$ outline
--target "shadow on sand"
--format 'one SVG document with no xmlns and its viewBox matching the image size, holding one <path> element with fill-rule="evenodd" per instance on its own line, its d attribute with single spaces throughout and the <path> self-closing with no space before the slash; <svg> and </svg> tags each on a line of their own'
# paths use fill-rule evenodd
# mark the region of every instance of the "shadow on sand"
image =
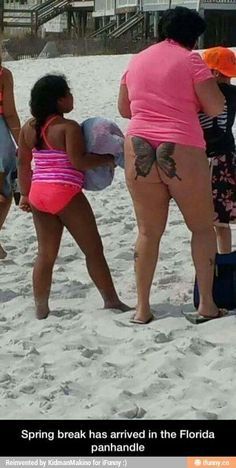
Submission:
<svg viewBox="0 0 236 468">
<path fill-rule="evenodd" d="M 190 312 L 194 312 L 195 308 L 194 308 L 193 304 L 189 303 L 189 304 L 174 305 L 166 303 L 162 303 L 158 304 L 154 304 L 150 306 L 153 312 L 153 314 L 158 320 L 163 319 L 169 317 L 179 318 L 183 318 L 183 312 L 185 313 Z"/>
</svg>

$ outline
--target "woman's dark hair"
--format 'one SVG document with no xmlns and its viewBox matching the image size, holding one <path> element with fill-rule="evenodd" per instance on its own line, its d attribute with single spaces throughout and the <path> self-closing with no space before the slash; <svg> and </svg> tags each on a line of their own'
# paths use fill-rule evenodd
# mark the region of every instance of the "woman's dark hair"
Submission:
<svg viewBox="0 0 236 468">
<path fill-rule="evenodd" d="M 35 147 L 41 150 L 43 141 L 41 135 L 41 130 L 47 119 L 50 115 L 59 114 L 58 105 L 58 99 L 66 96 L 70 90 L 67 82 L 64 76 L 60 75 L 46 75 L 38 80 L 33 87 L 31 91 L 31 95 L 30 104 L 31 113 L 35 119 L 36 141 Z"/>
<path fill-rule="evenodd" d="M 206 23 L 204 19 L 200 16 L 198 12 L 189 9 L 185 7 L 176 7 L 176 8 L 168 10 L 164 12 L 162 17 L 159 22 L 158 26 L 158 30 L 159 40 L 163 40 L 168 38 L 174 40 L 184 46 L 192 50 L 199 36 L 205 31 L 206 27 Z"/>
</svg>

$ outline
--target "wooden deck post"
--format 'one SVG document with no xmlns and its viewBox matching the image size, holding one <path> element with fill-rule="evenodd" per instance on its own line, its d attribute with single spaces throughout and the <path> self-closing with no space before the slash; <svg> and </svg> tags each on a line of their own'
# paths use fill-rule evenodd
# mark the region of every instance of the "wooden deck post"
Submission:
<svg viewBox="0 0 236 468">
<path fill-rule="evenodd" d="M 69 9 L 67 12 L 67 27 L 68 35 L 71 39 L 72 23 L 72 13 Z"/>
<path fill-rule="evenodd" d="M 0 31 L 3 32 L 4 30 L 4 0 L 0 0 Z"/>
<path fill-rule="evenodd" d="M 32 10 L 31 17 L 31 35 L 33 36 L 37 36 L 38 30 L 38 19 L 37 12 L 33 12 Z"/>
<path fill-rule="evenodd" d="M 145 12 L 144 21 L 144 36 L 146 40 L 149 36 L 150 26 L 150 16 L 149 12 Z"/>
<path fill-rule="evenodd" d="M 85 37 L 86 33 L 87 25 L 87 11 L 83 11 L 82 14 L 83 15 L 82 18 L 82 37 Z"/>
<path fill-rule="evenodd" d="M 203 49 L 204 48 L 205 40 L 205 34 L 203 34 L 199 37 L 198 44 L 199 49 Z M 204 20 L 205 18 L 205 13 L 204 9 L 200 9 L 200 4 L 199 2 L 199 7 L 198 12 L 201 16 Z"/>
<path fill-rule="evenodd" d="M 154 38 L 157 38 L 158 36 L 158 27 L 159 17 L 159 13 L 160 12 L 156 11 L 154 13 L 153 23 L 154 27 Z"/>
</svg>

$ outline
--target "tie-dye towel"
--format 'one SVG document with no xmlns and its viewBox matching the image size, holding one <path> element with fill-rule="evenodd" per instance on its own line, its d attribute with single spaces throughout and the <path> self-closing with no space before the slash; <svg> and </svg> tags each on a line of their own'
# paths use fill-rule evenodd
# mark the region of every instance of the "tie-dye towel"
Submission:
<svg viewBox="0 0 236 468">
<path fill-rule="evenodd" d="M 82 124 L 82 130 L 85 138 L 86 150 L 88 153 L 105 154 L 110 154 L 114 155 L 115 163 L 118 166 L 124 168 L 124 135 L 116 124 L 112 120 L 100 117 L 86 119 Z M 107 166 L 99 166 L 96 168 L 85 171 L 85 177 L 84 186 L 85 190 L 95 191 L 102 190 L 111 184 L 114 176 L 114 172 L 112 168 Z"/>
</svg>

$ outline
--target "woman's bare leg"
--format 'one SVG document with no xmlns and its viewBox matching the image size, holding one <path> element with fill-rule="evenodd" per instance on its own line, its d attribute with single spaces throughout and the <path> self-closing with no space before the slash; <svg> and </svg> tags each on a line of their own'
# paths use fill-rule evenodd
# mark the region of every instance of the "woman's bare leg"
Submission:
<svg viewBox="0 0 236 468">
<path fill-rule="evenodd" d="M 114 286 L 111 276 L 110 271 L 103 253 L 103 248 L 100 236 L 98 232 L 94 215 L 89 203 L 84 194 L 80 193 L 74 197 L 70 203 L 59 215 L 61 221 L 71 234 L 85 255 L 88 272 L 92 280 L 101 294 L 104 301 L 104 307 L 118 309 L 124 311 L 131 310 L 128 306 L 122 303 L 119 299 Z"/>
<path fill-rule="evenodd" d="M 2 193 L 4 179 L 5 175 L 4 173 L 0 173 L 0 231 L 5 221 L 9 211 L 11 205 L 12 199 L 12 197 L 11 196 L 7 198 Z M 0 243 L 0 259 L 2 259 L 6 258 L 7 254 L 1 245 Z"/>
<path fill-rule="evenodd" d="M 217 239 L 218 253 L 225 254 L 230 253 L 232 250 L 232 235 L 230 226 L 226 227 L 227 226 L 215 226 L 215 228 Z"/>
<path fill-rule="evenodd" d="M 138 226 L 138 236 L 135 247 L 134 257 L 137 292 L 138 300 L 134 320 L 144 323 L 148 322 L 152 316 L 149 299 L 154 274 L 157 262 L 159 250 L 159 244 L 167 221 L 170 196 L 168 189 L 161 181 L 155 162 L 153 164 L 153 150 L 155 155 L 155 151 L 146 141 L 144 145 L 141 138 L 127 137 L 125 140 L 125 167 L 126 183 L 132 198 Z"/>
<path fill-rule="evenodd" d="M 160 241 L 166 225 L 168 214 L 168 210 L 170 197 L 167 189 L 165 185 L 161 183 L 150 183 L 143 181 L 127 180 L 127 185 L 133 201 L 139 232 L 135 247 L 134 260 L 138 301 L 136 310 L 135 319 L 144 323 L 148 322 L 152 315 L 149 301 L 152 282 L 158 258 Z"/>
<path fill-rule="evenodd" d="M 175 163 L 176 172 L 179 178 L 172 174 L 169 177 L 160 170 L 160 174 L 162 178 L 168 185 L 171 194 L 176 201 L 184 217 L 186 223 L 192 234 L 192 255 L 196 271 L 200 297 L 200 302 L 198 310 L 199 314 L 206 316 L 218 316 L 218 311 L 217 307 L 213 301 L 212 290 L 215 260 L 216 250 L 216 237 L 213 225 L 213 219 L 214 213 L 210 177 L 209 168 L 206 156 L 203 150 L 195 148 L 179 145 L 174 145 L 173 151 L 169 156 L 168 162 L 172 158 Z M 163 150 L 160 146 L 159 151 Z M 165 156 L 163 151 L 163 157 Z"/>
<path fill-rule="evenodd" d="M 50 311 L 49 308 L 49 297 L 51 288 L 53 267 L 58 254 L 63 230 L 63 226 L 60 220 L 57 216 L 42 212 L 39 211 L 32 208 L 34 222 L 36 230 L 38 242 L 38 254 L 34 265 L 33 274 L 33 286 L 36 309 L 36 317 L 39 319 L 47 318 Z"/>
</svg>

